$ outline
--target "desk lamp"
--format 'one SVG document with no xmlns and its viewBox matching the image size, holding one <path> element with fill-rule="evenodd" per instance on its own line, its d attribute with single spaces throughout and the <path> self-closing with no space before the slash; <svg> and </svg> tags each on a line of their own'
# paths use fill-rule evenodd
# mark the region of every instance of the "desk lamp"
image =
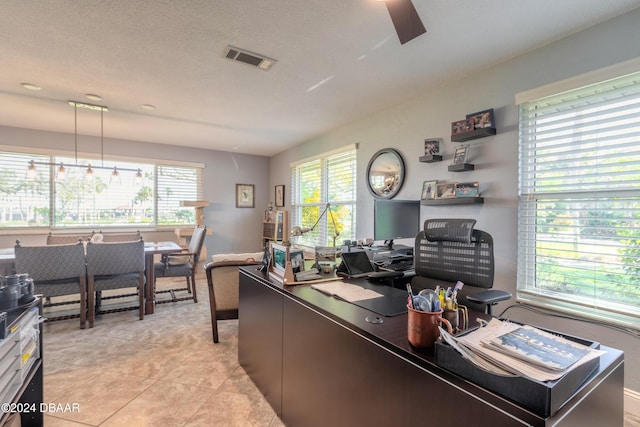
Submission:
<svg viewBox="0 0 640 427">
<path fill-rule="evenodd" d="M 316 221 L 311 228 L 302 227 L 298 226 L 293 227 L 291 231 L 291 236 L 300 236 L 314 230 L 320 221 L 325 215 L 328 212 L 333 224 L 334 228 L 335 234 L 333 238 L 333 247 L 336 248 L 336 240 L 340 235 L 337 229 L 336 224 L 334 217 L 330 208 L 330 203 L 327 203 L 324 209 Z"/>
</svg>

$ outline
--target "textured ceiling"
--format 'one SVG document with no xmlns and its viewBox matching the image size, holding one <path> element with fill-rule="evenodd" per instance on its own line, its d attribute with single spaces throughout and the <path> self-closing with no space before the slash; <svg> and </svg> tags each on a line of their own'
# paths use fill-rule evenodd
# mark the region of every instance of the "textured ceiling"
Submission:
<svg viewBox="0 0 640 427">
<path fill-rule="evenodd" d="M 404 45 L 400 45 L 384 3 L 376 0 L 286 0 L 270 1 L 226 0 L 116 0 L 106 1 L 50 0 L 2 0 L 0 18 L 0 125 L 74 133 L 73 110 L 67 104 L 68 99 L 109 106 L 104 119 L 104 137 L 232 151 L 269 156 L 345 124 L 401 102 L 429 87 L 463 76 L 551 42 L 640 6 L 640 0 L 538 0 L 534 1 L 474 0 L 412 0 L 428 32 Z M 269 72 L 222 58 L 227 44 L 271 57 L 278 61 Z M 78 120 L 80 134 L 99 135 L 100 129 L 93 121 Z M 42 89 L 36 92 L 23 89 L 23 81 L 39 85 Z M 95 102 L 86 99 L 85 94 L 100 94 L 104 100 Z M 154 111 L 142 110 L 141 104 L 154 104 Z"/>
</svg>

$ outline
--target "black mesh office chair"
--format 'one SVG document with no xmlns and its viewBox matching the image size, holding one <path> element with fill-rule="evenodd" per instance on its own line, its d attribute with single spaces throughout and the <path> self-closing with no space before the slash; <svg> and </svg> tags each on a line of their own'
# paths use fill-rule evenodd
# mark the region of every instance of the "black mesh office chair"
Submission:
<svg viewBox="0 0 640 427">
<path fill-rule="evenodd" d="M 457 281 L 461 281 L 466 285 L 458 294 L 458 302 L 472 309 L 492 314 L 492 306 L 501 301 L 508 300 L 512 295 L 506 291 L 492 289 L 494 277 L 494 264 L 493 241 L 491 235 L 481 230 L 474 229 L 476 221 L 472 219 L 430 219 L 425 221 L 423 230 L 415 237 L 414 260 L 416 276 L 411 283 L 415 292 L 425 288 L 434 288 L 438 285 L 442 288 L 453 287 Z"/>
</svg>

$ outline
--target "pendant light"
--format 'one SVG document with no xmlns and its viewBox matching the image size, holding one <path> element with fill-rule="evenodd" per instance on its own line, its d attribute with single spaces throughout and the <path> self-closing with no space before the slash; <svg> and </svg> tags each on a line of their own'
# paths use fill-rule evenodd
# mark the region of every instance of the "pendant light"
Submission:
<svg viewBox="0 0 640 427">
<path fill-rule="evenodd" d="M 97 166 L 90 165 L 86 166 L 86 180 L 93 180 L 94 169 L 107 169 L 112 171 L 110 182 L 115 181 L 120 182 L 120 171 L 135 172 L 135 184 L 142 184 L 143 179 L 141 169 L 124 168 L 120 168 L 116 166 L 104 166 L 104 113 L 109 111 L 108 107 L 80 102 L 74 101 L 68 101 L 68 104 L 74 108 L 74 136 L 75 164 L 69 165 L 64 165 L 63 163 L 39 162 L 32 160 L 29 161 L 27 172 L 28 179 L 34 179 L 37 174 L 37 165 L 50 166 L 48 167 L 57 166 L 56 180 L 63 180 L 66 176 L 66 168 L 70 167 L 85 168 L 85 165 L 78 165 L 78 133 L 77 112 L 78 108 L 87 109 L 100 112 L 100 121 L 101 165 Z"/>
</svg>

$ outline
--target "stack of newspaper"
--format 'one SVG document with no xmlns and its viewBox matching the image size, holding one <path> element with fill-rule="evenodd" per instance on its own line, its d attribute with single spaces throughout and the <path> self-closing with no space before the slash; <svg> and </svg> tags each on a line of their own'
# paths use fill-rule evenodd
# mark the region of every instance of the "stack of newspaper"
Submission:
<svg viewBox="0 0 640 427">
<path fill-rule="evenodd" d="M 441 328 L 440 332 L 444 340 L 454 348 L 465 358 L 480 368 L 495 374 L 510 376 L 524 376 L 540 381 L 557 380 L 573 369 L 603 354 L 604 352 L 530 326 L 503 321 L 494 318 L 484 326 L 464 335 L 455 337 Z"/>
</svg>

